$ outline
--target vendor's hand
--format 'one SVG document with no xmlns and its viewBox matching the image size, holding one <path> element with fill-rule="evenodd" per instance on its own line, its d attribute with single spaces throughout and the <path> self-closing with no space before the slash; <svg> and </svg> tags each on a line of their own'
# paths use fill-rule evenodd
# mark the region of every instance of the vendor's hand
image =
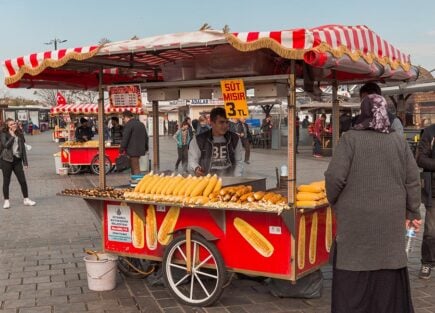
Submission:
<svg viewBox="0 0 435 313">
<path fill-rule="evenodd" d="M 409 229 L 410 227 L 414 227 L 415 228 L 415 232 L 419 232 L 421 224 L 422 224 L 422 220 L 421 219 L 417 220 L 416 219 L 412 220 L 413 221 L 407 219 L 406 222 L 406 228 Z"/>
<path fill-rule="evenodd" d="M 199 166 L 195 168 L 195 175 L 198 176 L 205 176 L 205 172 L 203 168 Z"/>
<path fill-rule="evenodd" d="M 244 137 L 244 133 L 242 133 L 238 136 L 243 137 Z"/>
</svg>

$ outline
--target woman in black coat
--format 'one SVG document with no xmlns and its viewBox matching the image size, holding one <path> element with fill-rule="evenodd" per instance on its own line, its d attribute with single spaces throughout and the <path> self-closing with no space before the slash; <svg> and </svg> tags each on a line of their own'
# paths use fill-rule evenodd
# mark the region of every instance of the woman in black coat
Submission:
<svg viewBox="0 0 435 313">
<path fill-rule="evenodd" d="M 3 209 L 10 209 L 9 192 L 9 188 L 12 172 L 14 172 L 20 184 L 24 199 L 23 204 L 29 206 L 35 205 L 36 203 L 28 198 L 28 188 L 23 168 L 23 164 L 27 168 L 28 164 L 24 137 L 23 132 L 19 130 L 15 121 L 11 119 L 6 119 L 3 131 L 0 136 L 1 146 L 0 162 L 3 175 L 3 188 L 4 202 Z"/>
</svg>

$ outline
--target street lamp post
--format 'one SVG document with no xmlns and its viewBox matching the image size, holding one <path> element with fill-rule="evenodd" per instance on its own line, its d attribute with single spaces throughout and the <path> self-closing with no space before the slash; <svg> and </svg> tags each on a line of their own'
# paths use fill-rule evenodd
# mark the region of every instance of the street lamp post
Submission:
<svg viewBox="0 0 435 313">
<path fill-rule="evenodd" d="M 56 38 L 55 38 L 51 40 L 47 43 L 44 44 L 49 45 L 54 45 L 54 50 L 57 50 L 57 46 L 58 44 L 66 42 L 68 40 L 63 40 Z"/>
</svg>

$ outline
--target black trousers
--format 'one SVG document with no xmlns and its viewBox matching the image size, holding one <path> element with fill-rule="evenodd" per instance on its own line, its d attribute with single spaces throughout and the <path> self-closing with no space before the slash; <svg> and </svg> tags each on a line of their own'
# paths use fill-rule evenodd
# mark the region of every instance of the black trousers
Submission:
<svg viewBox="0 0 435 313">
<path fill-rule="evenodd" d="M 12 172 L 14 172 L 20 184 L 22 193 L 24 198 L 28 198 L 28 189 L 23 167 L 22 159 L 14 157 L 13 162 L 9 162 L 7 161 L 1 160 L 1 167 L 3 174 L 3 195 L 5 200 L 9 200 L 9 189 L 11 178 Z"/>
<path fill-rule="evenodd" d="M 422 243 L 421 252 L 422 256 L 421 263 L 424 264 L 435 266 L 435 208 L 426 206 L 425 222 L 424 226 L 423 239 Z"/>
<path fill-rule="evenodd" d="M 180 162 L 182 163 L 183 171 L 187 172 L 188 160 L 188 145 L 183 145 L 182 147 L 178 147 L 177 149 L 178 153 L 178 158 L 175 165 L 175 166 L 177 170 L 180 163 Z"/>
</svg>

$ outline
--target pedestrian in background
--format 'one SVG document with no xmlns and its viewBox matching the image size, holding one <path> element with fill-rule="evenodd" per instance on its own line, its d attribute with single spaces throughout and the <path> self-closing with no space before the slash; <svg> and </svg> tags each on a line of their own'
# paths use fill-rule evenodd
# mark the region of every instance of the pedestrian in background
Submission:
<svg viewBox="0 0 435 313">
<path fill-rule="evenodd" d="M 133 116 L 132 112 L 127 110 L 128 111 L 124 111 L 122 115 L 124 127 L 123 131 L 121 144 L 120 149 L 120 154 L 126 153 L 128 156 L 130 161 L 131 173 L 133 175 L 140 173 L 139 157 L 145 155 L 148 150 L 148 137 L 145 125 Z"/>
<path fill-rule="evenodd" d="M 196 135 L 198 135 L 202 133 L 206 132 L 210 130 L 210 126 L 208 125 L 207 120 L 205 116 L 201 115 L 198 120 L 199 123 L 197 129 Z"/>
<path fill-rule="evenodd" d="M 332 313 L 414 313 L 413 309 L 407 265 L 408 261 L 405 249 L 406 243 L 405 237 L 406 229 L 412 226 L 418 231 L 421 223 L 419 208 L 420 204 L 420 182 L 418 168 L 407 142 L 390 128 L 385 99 L 381 96 L 374 94 L 365 97 L 361 104 L 361 113 L 354 128 L 344 133 L 340 139 L 328 168 L 325 173 L 327 198 L 336 215 L 338 225 L 333 254 Z"/>
<path fill-rule="evenodd" d="M 322 136 L 325 128 L 326 114 L 322 113 L 320 117 L 315 121 L 313 129 L 313 135 L 312 133 L 314 143 L 313 148 L 313 156 L 317 158 L 322 158 Z"/>
<path fill-rule="evenodd" d="M 252 135 L 250 131 L 249 126 L 244 118 L 240 118 L 237 122 L 235 128 L 235 132 L 239 135 L 242 142 L 242 145 L 245 150 L 245 154 L 244 161 L 245 163 L 250 164 L 250 147 L 252 139 Z"/>
<path fill-rule="evenodd" d="M 3 175 L 3 190 L 4 202 L 3 209 L 10 209 L 9 190 L 12 172 L 14 172 L 19 182 L 24 199 L 23 204 L 27 206 L 33 206 L 37 203 L 28 198 L 28 188 L 23 167 L 28 167 L 27 155 L 26 153 L 25 140 L 23 132 L 19 130 L 16 122 L 12 119 L 7 119 L 3 130 L 0 136 L 2 150 L 0 156 L 0 163 Z"/>
<path fill-rule="evenodd" d="M 299 153 L 298 148 L 299 144 L 300 132 L 300 120 L 299 116 L 296 116 L 295 125 L 295 135 L 296 139 L 295 148 L 296 153 Z"/>
<path fill-rule="evenodd" d="M 188 150 L 189 144 L 191 140 L 191 137 L 189 129 L 189 125 L 187 121 L 184 121 L 181 125 L 181 126 L 174 135 L 173 138 L 175 139 L 177 143 L 177 147 L 178 157 L 175 166 L 175 171 L 178 171 L 178 167 L 181 161 L 182 164 L 183 172 L 187 172 L 188 160 Z"/>
<path fill-rule="evenodd" d="M 261 130 L 263 138 L 266 144 L 266 148 L 268 148 L 268 150 L 271 146 L 271 140 L 273 124 L 272 122 L 272 118 L 270 114 L 267 114 L 265 119 L 262 121 Z"/>
<path fill-rule="evenodd" d="M 421 248 L 421 266 L 418 277 L 422 279 L 429 279 L 431 275 L 431 271 L 435 264 L 435 211 L 432 205 L 433 198 L 435 197 L 435 183 L 433 173 L 435 170 L 435 149 L 434 145 L 435 141 L 435 124 L 432 125 L 424 129 L 422 136 L 417 148 L 417 153 L 416 157 L 418 166 L 424 169 L 422 174 L 424 182 L 423 191 L 423 201 L 426 210 L 422 245 Z"/>
</svg>

